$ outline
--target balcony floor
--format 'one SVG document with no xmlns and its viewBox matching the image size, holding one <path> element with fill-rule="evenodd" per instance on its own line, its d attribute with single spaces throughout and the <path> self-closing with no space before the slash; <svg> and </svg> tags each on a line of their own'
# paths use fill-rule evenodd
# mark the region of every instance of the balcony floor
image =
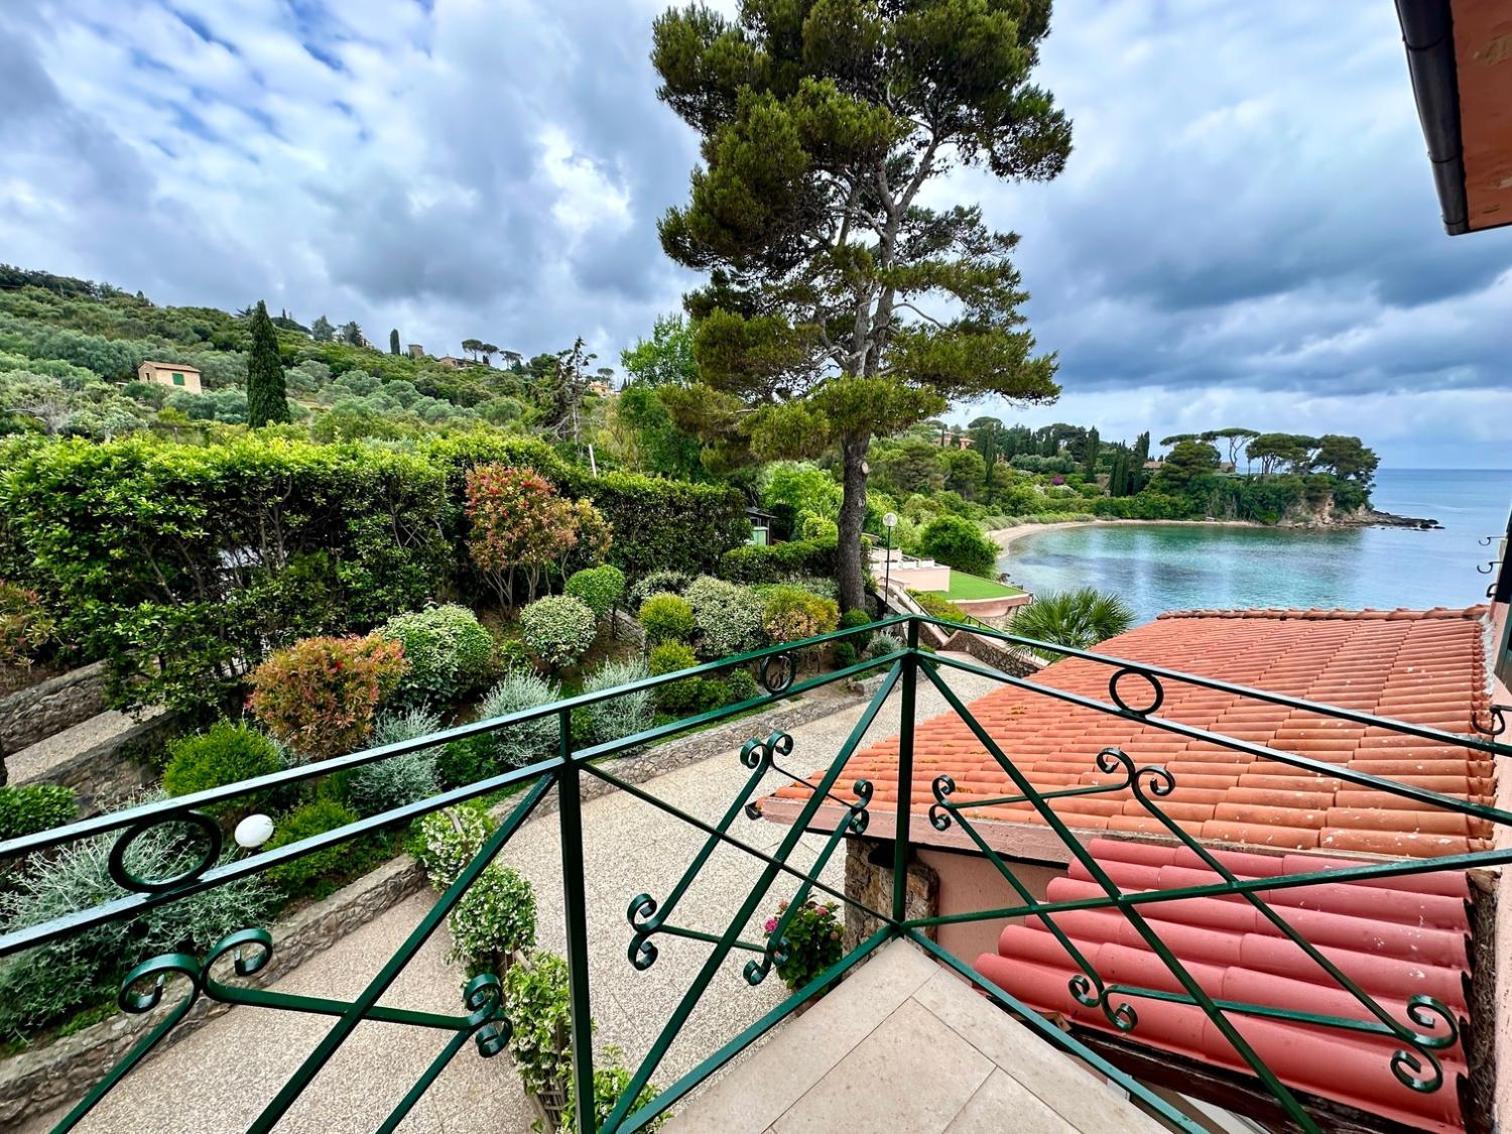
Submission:
<svg viewBox="0 0 1512 1134">
<path fill-rule="evenodd" d="M 1111 1086 L 999 1010 L 909 942 L 893 942 L 805 1014 L 781 1027 L 763 1047 L 678 1110 L 664 1134 L 690 1134 L 716 1130 L 724 1134 L 830 1134 L 837 1129 L 888 1130 L 906 1134 L 996 1134 L 1011 1127 L 1018 1134 L 1054 1134 L 1155 1131 L 1164 1129 Z"/>
</svg>

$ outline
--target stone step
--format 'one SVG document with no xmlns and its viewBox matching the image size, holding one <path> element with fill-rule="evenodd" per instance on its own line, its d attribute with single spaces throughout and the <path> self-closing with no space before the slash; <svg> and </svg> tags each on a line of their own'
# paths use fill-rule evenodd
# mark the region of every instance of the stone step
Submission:
<svg viewBox="0 0 1512 1134">
<path fill-rule="evenodd" d="M 156 771 L 145 761 L 122 758 L 122 750 L 137 743 L 150 743 L 168 734 L 175 717 L 163 708 L 148 708 L 135 716 L 109 709 L 4 758 L 9 781 L 13 786 L 29 783 L 55 783 L 73 787 L 78 792 L 81 815 L 89 815 L 104 804 L 151 782 Z"/>
</svg>

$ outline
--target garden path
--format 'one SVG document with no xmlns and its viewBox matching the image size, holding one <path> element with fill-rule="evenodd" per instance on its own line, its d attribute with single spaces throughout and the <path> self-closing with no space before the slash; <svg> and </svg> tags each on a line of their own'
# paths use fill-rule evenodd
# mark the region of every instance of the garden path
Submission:
<svg viewBox="0 0 1512 1134">
<path fill-rule="evenodd" d="M 616 1045 L 633 1061 L 643 1056 L 707 955 L 707 946 L 694 941 L 661 938 L 659 960 L 650 970 L 637 974 L 624 956 L 630 937 L 624 914 L 630 898 L 643 891 L 664 897 L 702 843 L 704 834 L 621 792 L 583 804 L 591 980 L 598 1052 Z M 77 1129 L 85 1134 L 130 1130 L 137 1134 L 198 1134 L 245 1129 L 329 1028 L 328 1018 L 242 1007 L 214 1020 L 137 1069 Z M 378 1126 L 443 1044 L 440 1034 L 368 1021 L 359 1026 L 277 1128 L 289 1134 L 365 1134 Z M 506 1056 L 484 1061 L 470 1047 L 457 1056 L 400 1128 L 406 1134 L 494 1134 L 529 1130 L 533 1114 Z M 421 919 L 433 896 L 424 892 L 406 900 L 276 982 L 282 992 L 354 998 Z M 666 1085 L 783 998 L 785 992 L 775 974 L 755 989 L 744 983 L 741 958 L 726 962 L 669 1051 L 654 1080 Z M 531 822 L 519 831 L 501 857 L 528 877 L 537 889 L 539 945 L 561 953 L 565 947 L 557 820 L 553 814 Z M 761 871 L 760 862 L 730 847 L 720 847 L 684 897 L 676 921 L 691 928 L 720 932 Z M 649 781 L 646 791 L 708 822 L 715 822 L 749 775 L 732 750 Z M 437 1011 L 460 1011 L 461 969 L 447 964 L 445 933 L 426 943 L 383 1000 L 390 1005 Z M 848 708 L 793 729 L 795 748 L 786 765 L 803 773 L 830 761 L 862 710 L 854 701 Z M 738 819 L 732 834 L 763 850 L 774 850 L 788 828 Z M 759 925 L 796 886 L 790 877 L 776 886 L 743 935 L 760 938 Z M 897 734 L 899 701 L 895 694 L 873 724 L 869 740 Z M 992 687 L 989 680 L 955 672 L 948 681 L 967 701 Z M 943 699 L 925 683 L 919 691 L 921 718 L 943 710 Z M 820 842 L 807 836 L 792 863 L 807 868 Z M 824 880 L 838 888 L 843 885 L 843 851 L 828 866 Z M 54 1113 L 21 1127 L 26 1134 L 46 1132 L 61 1115 Z"/>
</svg>

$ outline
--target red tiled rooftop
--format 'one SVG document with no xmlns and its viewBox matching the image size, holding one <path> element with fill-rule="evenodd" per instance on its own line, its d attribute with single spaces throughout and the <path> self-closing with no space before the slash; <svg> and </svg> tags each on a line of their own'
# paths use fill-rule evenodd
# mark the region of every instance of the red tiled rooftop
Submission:
<svg viewBox="0 0 1512 1134">
<path fill-rule="evenodd" d="M 1257 894 L 1396 1020 L 1408 1023 L 1407 1000 L 1419 994 L 1437 998 L 1457 1019 L 1467 1016 L 1468 887 L 1464 874 L 1426 874 L 1404 878 L 1312 886 Z M 1193 978 L 1213 998 L 1376 1022 L 1367 1009 L 1245 900 L 1231 895 L 1141 904 L 1139 910 Z M 1231 1013 L 1228 1020 L 1274 1072 L 1291 1087 L 1385 1116 L 1415 1130 L 1462 1130 L 1456 1079 L 1467 1071 L 1459 1042 L 1438 1054 L 1445 1079 L 1439 1090 L 1421 1094 L 1398 1082 L 1391 1070 L 1392 1055 L 1405 1045 L 1381 1037 Z M 996 953 L 982 954 L 974 966 L 981 975 L 1043 1013 L 1059 1013 L 1076 1025 L 1118 1034 L 1099 1008 L 1086 1008 L 1072 996 L 1068 982 L 1082 971 L 1043 923 L 1032 917 L 1002 929 Z M 1181 985 L 1120 911 L 1110 909 L 1064 912 L 1054 920 L 1104 982 L 1181 993 Z M 1249 1067 L 1198 1006 L 1113 994 L 1111 1004 L 1131 1003 L 1139 1020 L 1127 1037 L 1136 1042 L 1243 1073 Z M 1188 849 L 1094 838 L 1086 849 L 1123 892 L 1173 889 L 1220 880 Z M 1240 878 L 1270 877 L 1352 865 L 1311 856 L 1214 853 L 1225 868 Z M 1057 902 L 1104 896 L 1083 865 L 1074 862 L 1066 876 L 1051 881 L 1046 900 Z M 1422 1031 L 1442 1036 L 1443 1024 Z"/>
<path fill-rule="evenodd" d="M 1164 765 L 1176 786 L 1161 806 L 1186 832 L 1207 842 L 1279 849 L 1431 857 L 1485 848 L 1490 832 L 1487 823 L 1302 768 L 1077 706 L 1025 689 L 1006 686 L 970 703 L 969 710 L 1038 790 L 1116 781 L 1093 763 L 1100 748 L 1118 745 L 1140 766 Z M 1487 709 L 1483 607 L 1418 611 L 1266 610 L 1172 612 L 1097 647 L 1103 654 L 1456 733 L 1469 733 L 1472 715 Z M 1477 751 L 1165 678 L 1164 718 L 1333 765 L 1481 803 L 1492 802 L 1492 761 Z M 915 841 L 930 842 L 937 834 L 922 818 L 931 804 L 933 778 L 945 772 L 956 782 L 955 803 L 1014 793 L 1008 778 L 961 720 L 950 712 L 917 726 L 912 791 Z M 1114 793 L 1055 800 L 1050 806 L 1074 829 L 1120 835 L 1169 835 L 1127 789 Z M 898 795 L 896 738 L 855 753 L 842 782 L 864 777 L 874 784 L 873 818 L 890 814 Z M 1035 683 L 1107 702 L 1112 666 L 1069 657 L 1043 669 Z M 1028 803 L 970 810 L 990 841 L 1012 852 L 1012 831 L 1045 824 Z M 1120 690 L 1135 706 L 1148 696 L 1144 681 L 1130 676 Z M 807 789 L 794 784 L 777 792 L 778 801 L 806 799 Z"/>
</svg>

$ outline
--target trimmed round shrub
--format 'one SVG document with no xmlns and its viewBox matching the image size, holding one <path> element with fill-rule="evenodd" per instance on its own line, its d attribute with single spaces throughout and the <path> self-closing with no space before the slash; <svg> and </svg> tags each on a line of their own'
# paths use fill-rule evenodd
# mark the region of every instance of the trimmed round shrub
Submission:
<svg viewBox="0 0 1512 1134">
<path fill-rule="evenodd" d="M 924 528 L 919 545 L 921 554 L 951 567 L 973 575 L 990 578 L 996 573 L 996 563 L 1001 551 L 996 544 L 985 536 L 978 524 L 959 516 L 944 515 L 932 521 Z"/>
<path fill-rule="evenodd" d="M 654 677 L 693 667 L 698 664 L 693 648 L 685 643 L 672 641 L 661 643 L 650 652 L 648 659 L 648 671 Z"/>
<path fill-rule="evenodd" d="M 449 959 L 465 962 L 470 976 L 485 972 L 501 973 L 508 970 L 514 957 L 534 946 L 536 937 L 536 898 L 530 882 L 515 870 L 495 861 L 484 869 L 451 912 L 447 921 L 454 944 Z"/>
<path fill-rule="evenodd" d="M 436 759 L 436 770 L 441 789 L 448 790 L 469 785 L 498 774 L 501 770 L 494 760 L 491 747 L 485 737 L 471 737 L 449 742 Z"/>
<path fill-rule="evenodd" d="M 653 691 L 657 708 L 664 713 L 676 715 L 694 712 L 705 696 L 703 679 L 693 677 L 659 686 Z M 648 668 L 651 676 L 659 676 L 693 667 L 697 664 L 697 659 L 691 646 L 679 641 L 666 641 L 655 647 L 648 656 Z"/>
<path fill-rule="evenodd" d="M 652 690 L 639 690 L 585 706 L 583 710 L 591 740 L 595 744 L 618 740 L 650 728 L 654 724 L 655 708 Z M 638 659 L 606 662 L 584 681 L 583 693 L 593 693 L 642 680 L 650 674 L 647 663 Z"/>
<path fill-rule="evenodd" d="M 635 610 L 651 595 L 664 592 L 682 594 L 690 582 L 690 576 L 684 572 L 663 569 L 652 571 L 640 578 L 630 589 L 628 596 L 628 605 Z"/>
<path fill-rule="evenodd" d="M 397 642 L 402 646 L 408 669 L 397 685 L 396 696 L 404 705 L 417 706 L 427 703 L 447 703 L 473 692 L 486 683 L 492 671 L 494 648 L 492 638 L 470 609 L 455 603 L 397 615 L 385 622 L 376 633 L 384 639 Z"/>
<path fill-rule="evenodd" d="M 0 840 L 9 840 L 67 824 L 77 817 L 78 807 L 76 793 L 72 787 L 43 783 L 0 787 Z"/>
<path fill-rule="evenodd" d="M 724 674 L 723 679 L 728 692 L 728 703 L 742 702 L 757 697 L 761 691 L 754 676 L 745 668 L 736 668 Z"/>
<path fill-rule="evenodd" d="M 426 815 L 419 821 L 416 835 L 409 847 L 425 871 L 432 887 L 438 892 L 445 891 L 477 855 L 498 825 L 482 800 L 474 800 Z"/>
<path fill-rule="evenodd" d="M 280 747 L 267 735 L 245 722 L 218 721 L 203 733 L 176 739 L 167 745 L 168 759 L 161 784 L 168 795 L 179 796 L 220 787 L 283 770 L 286 762 Z M 260 792 L 215 804 L 208 810 L 235 819 L 262 809 L 267 805 L 269 793 Z"/>
<path fill-rule="evenodd" d="M 321 798 L 304 804 L 277 820 L 274 833 L 264 848 L 271 851 L 358 821 L 358 815 L 335 799 Z M 326 877 L 337 874 L 348 864 L 353 844 L 349 841 L 332 845 L 269 869 L 265 876 L 287 895 L 297 895 Z"/>
<path fill-rule="evenodd" d="M 761 604 L 749 588 L 708 576 L 702 576 L 690 584 L 684 595 L 692 611 L 699 637 L 698 644 L 699 652 L 708 659 L 748 652 L 762 645 Z"/>
<path fill-rule="evenodd" d="M 596 635 L 596 619 L 591 608 L 577 598 L 565 595 L 546 597 L 528 605 L 521 614 L 522 641 L 543 664 L 554 669 L 572 664 L 590 648 Z"/>
<path fill-rule="evenodd" d="M 867 612 L 857 607 L 844 612 L 840 617 L 838 624 L 839 630 L 852 629 L 870 625 L 873 621 Z M 858 655 L 864 653 L 873 635 L 872 633 L 860 633 L 845 639 Z"/>
<path fill-rule="evenodd" d="M 766 595 L 762 616 L 763 628 L 772 641 L 777 643 L 798 640 L 828 633 L 837 627 L 839 616 L 838 606 L 833 600 L 821 597 L 801 587 L 789 585 L 779 585 L 769 589 Z"/>
<path fill-rule="evenodd" d="M 650 596 L 640 605 L 638 620 L 645 632 L 648 645 L 654 646 L 669 641 L 683 640 L 691 635 L 695 627 L 695 622 L 692 607 L 683 597 L 669 592 L 661 592 Z"/>
<path fill-rule="evenodd" d="M 319 760 L 360 749 L 368 738 L 379 703 L 394 690 L 407 669 L 402 645 L 373 635 L 365 637 L 310 637 L 270 656 L 252 673 L 250 708 L 271 734 L 302 756 Z"/>
<path fill-rule="evenodd" d="M 606 618 L 623 596 L 625 591 L 625 578 L 623 572 L 608 563 L 599 566 L 580 570 L 567 579 L 564 589 L 565 594 L 578 599 L 588 606 L 599 619 Z"/>
<path fill-rule="evenodd" d="M 348 804 L 362 816 L 370 816 L 415 802 L 437 793 L 439 786 L 435 750 L 426 749 L 378 761 L 353 770 L 347 779 L 345 793 Z M 440 716 L 427 710 L 415 709 L 402 713 L 381 715 L 374 726 L 373 745 L 381 746 L 419 738 L 438 731 L 441 726 Z"/>
</svg>

